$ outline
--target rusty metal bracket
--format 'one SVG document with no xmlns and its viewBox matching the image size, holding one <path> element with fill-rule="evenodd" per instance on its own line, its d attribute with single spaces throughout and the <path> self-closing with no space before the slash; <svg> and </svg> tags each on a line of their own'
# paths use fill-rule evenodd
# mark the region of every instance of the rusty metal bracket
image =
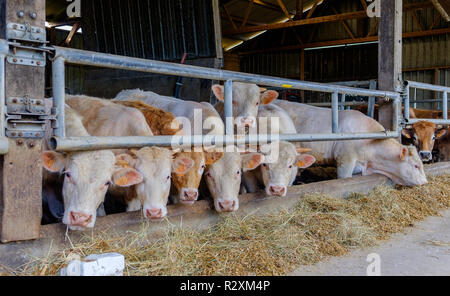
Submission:
<svg viewBox="0 0 450 296">
<path fill-rule="evenodd" d="M 46 65 L 46 52 L 49 49 L 45 47 L 48 42 L 46 40 L 46 32 L 45 28 L 32 26 L 28 23 L 23 24 L 15 23 L 8 23 L 7 25 L 6 36 L 9 41 L 10 49 L 6 60 L 11 64 L 17 64 L 30 66 L 45 67 Z"/>
<path fill-rule="evenodd" d="M 46 120 L 56 120 L 56 117 L 46 111 L 44 100 L 30 98 L 28 97 L 9 97 L 6 102 L 7 106 L 6 115 L 6 136 L 10 138 L 43 138 L 45 135 L 45 128 Z"/>
</svg>

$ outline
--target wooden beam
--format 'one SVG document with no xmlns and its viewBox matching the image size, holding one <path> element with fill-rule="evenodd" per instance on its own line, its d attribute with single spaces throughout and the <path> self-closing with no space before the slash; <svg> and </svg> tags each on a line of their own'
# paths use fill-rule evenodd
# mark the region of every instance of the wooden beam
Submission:
<svg viewBox="0 0 450 296">
<path fill-rule="evenodd" d="M 255 26 L 243 28 L 239 30 L 226 30 L 223 32 L 223 36 L 228 36 L 241 34 L 261 31 L 268 30 L 272 30 L 293 27 L 315 24 L 340 21 L 343 20 L 363 18 L 367 18 L 367 11 L 357 11 L 355 12 L 349 12 L 336 15 L 331 15 L 312 18 L 308 18 L 300 20 L 283 23 L 275 23 L 262 26 Z M 412 9 L 415 10 L 422 8 L 430 7 L 433 5 L 429 2 L 419 2 L 421 3 L 416 3 L 405 5 L 404 10 L 408 11 Z"/>
<path fill-rule="evenodd" d="M 212 0 L 213 19 L 214 23 L 214 35 L 216 51 L 216 58 L 219 59 L 223 60 L 223 53 L 222 38 L 221 34 L 222 30 L 221 29 L 220 8 L 219 0 Z"/>
<path fill-rule="evenodd" d="M 442 16 L 447 22 L 450 22 L 450 4 L 448 0 L 430 0 L 434 6 Z"/>
<path fill-rule="evenodd" d="M 403 86 L 402 75 L 402 34 L 403 0 L 379 0 L 381 5 L 381 14 L 379 31 L 378 58 L 378 86 L 380 90 L 389 91 L 402 91 Z M 392 130 L 397 127 L 393 127 L 392 115 L 394 111 L 394 106 L 392 102 L 386 101 L 381 103 L 379 111 L 379 122 L 387 130 Z"/>
<path fill-rule="evenodd" d="M 227 18 L 235 30 L 238 30 L 238 28 L 233 19 L 233 18 L 229 12 L 225 5 L 222 6 L 222 7 L 224 11 Z"/>
<path fill-rule="evenodd" d="M 288 19 L 288 21 L 292 21 L 292 20 L 291 16 L 289 12 L 282 1 L 283 0 L 277 0 L 277 2 L 283 12 Z"/>
<path fill-rule="evenodd" d="M 66 47 L 64 46 L 69 46 L 73 38 L 81 26 L 81 24 L 82 23 L 78 22 L 73 25 L 73 26 L 67 37 L 60 45 L 61 46 Z"/>
<path fill-rule="evenodd" d="M 377 28 L 379 24 L 379 18 L 376 18 L 371 26 L 367 35 L 367 37 L 372 36 L 374 34 L 375 34 Z"/>
<path fill-rule="evenodd" d="M 306 19 L 307 19 L 311 18 L 315 11 L 318 5 L 321 1 L 322 0 L 316 0 L 312 7 L 308 13 L 306 17 Z"/>
<path fill-rule="evenodd" d="M 355 39 L 355 36 L 350 28 L 346 22 L 347 21 L 341 20 L 340 21 L 340 22 L 344 28 L 347 33 L 349 34 L 352 39 Z M 338 14 L 339 14 L 335 7 L 332 7 L 333 12 L 337 15 Z"/>
<path fill-rule="evenodd" d="M 311 42 L 306 43 L 302 46 L 298 45 L 294 45 L 278 47 L 268 48 L 264 49 L 241 52 L 239 52 L 240 55 L 244 55 L 260 53 L 274 52 L 285 51 L 298 50 L 304 48 L 313 48 L 333 46 L 342 45 L 346 45 L 362 43 L 373 42 L 378 41 L 378 36 L 374 36 L 351 39 L 347 39 L 309 43 Z M 444 28 L 442 29 L 438 29 L 426 31 L 418 32 L 411 32 L 403 33 L 403 39 L 415 38 L 420 37 L 435 35 L 441 35 L 450 33 L 450 28 Z"/>
<path fill-rule="evenodd" d="M 438 23 L 441 17 L 441 16 L 438 12 L 435 17 L 433 22 L 429 28 L 429 30 L 432 30 Z"/>
<path fill-rule="evenodd" d="M 1 177 L 0 194 L 0 236 L 1 242 L 5 242 L 28 240 L 39 238 L 41 225 L 42 213 L 42 153 L 43 139 L 9 138 L 9 153 L 0 158 L 0 173 Z M 43 100 L 45 95 L 45 67 L 38 67 L 6 63 L 5 67 L 6 79 L 6 97 L 25 97 Z M 6 23 L 28 23 L 32 26 L 45 27 L 45 0 L 0 0 L 0 38 L 5 38 L 6 28 Z M 26 19 L 19 18 L 17 14 L 20 10 L 25 11 L 27 15 Z M 33 19 L 27 16 L 31 12 L 37 12 L 37 17 Z"/>
<path fill-rule="evenodd" d="M 263 25 L 267 25 L 266 23 L 251 21 L 253 20 L 247 20 L 247 24 L 258 26 Z M 231 16 L 234 22 L 235 20 L 235 25 L 236 23 L 236 21 L 242 23 L 244 19 L 241 17 L 230 14 L 230 18 Z M 221 18 L 230 20 L 228 18 L 228 17 L 225 12 L 222 12 L 221 14 Z"/>
<path fill-rule="evenodd" d="M 245 14 L 244 19 L 242 23 L 240 29 L 241 27 L 241 30 L 245 28 L 246 24 L 252 9 L 253 8 L 254 0 L 250 0 L 248 7 Z"/>
<path fill-rule="evenodd" d="M 409 12 L 412 16 L 414 21 L 418 27 L 420 32 L 424 30 L 416 13 L 415 10 L 410 10 Z M 405 4 L 409 4 L 408 0 L 404 0 L 405 2 Z"/>
<path fill-rule="evenodd" d="M 261 0 L 255 0 L 254 3 L 256 5 L 258 5 L 272 10 L 275 11 L 281 12 L 280 7 L 271 3 L 266 2 Z M 247 0 L 249 1 L 251 0 Z"/>
<path fill-rule="evenodd" d="M 300 20 L 301 19 L 303 15 L 304 5 L 304 1 L 302 0 L 297 0 L 296 3 L 296 17 L 295 15 L 296 20 Z"/>
</svg>

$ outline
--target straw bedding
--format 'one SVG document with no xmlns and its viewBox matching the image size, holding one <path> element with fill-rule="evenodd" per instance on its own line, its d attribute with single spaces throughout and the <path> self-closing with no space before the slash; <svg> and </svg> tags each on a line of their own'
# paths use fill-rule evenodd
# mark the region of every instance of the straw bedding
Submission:
<svg viewBox="0 0 450 296">
<path fill-rule="evenodd" d="M 36 258 L 12 273 L 20 275 L 55 275 L 76 255 L 83 257 L 91 254 L 109 252 L 119 252 L 126 257 L 126 275 L 284 275 L 303 265 L 313 264 L 330 256 L 341 256 L 356 248 L 371 246 L 390 237 L 392 233 L 400 232 L 429 216 L 439 215 L 439 211 L 450 207 L 450 175 L 429 178 L 429 185 L 411 188 L 399 187 L 395 188 L 379 187 L 367 195 L 355 194 L 346 199 L 337 199 L 318 194 L 305 196 L 295 208 L 274 214 L 256 215 L 241 217 L 234 215 L 225 215 L 221 222 L 203 231 L 176 227 L 168 222 L 168 229 L 164 237 L 156 241 L 148 239 L 146 228 L 152 224 L 142 225 L 141 231 L 120 235 L 109 232 L 95 237 L 87 237 L 62 252 L 50 255 L 45 258 Z"/>
</svg>

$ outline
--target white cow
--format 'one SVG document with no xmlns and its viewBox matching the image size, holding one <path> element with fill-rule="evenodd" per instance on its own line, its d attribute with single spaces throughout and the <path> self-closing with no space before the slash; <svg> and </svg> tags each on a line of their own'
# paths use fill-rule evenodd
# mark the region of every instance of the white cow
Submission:
<svg viewBox="0 0 450 296">
<path fill-rule="evenodd" d="M 177 156 L 169 149 L 154 147 L 149 148 L 147 147 L 132 153 L 133 157 L 127 154 L 118 155 L 120 165 L 136 169 L 143 176 L 143 182 L 131 188 L 117 192 L 117 188 L 113 188 L 116 193 L 126 195 L 127 211 L 134 211 L 142 209 L 144 216 L 150 219 L 159 219 L 167 216 L 167 206 L 171 182 L 171 174 L 180 175 L 184 175 L 192 169 L 194 165 L 194 161 L 190 158 L 186 156 Z M 143 114 L 139 110 L 114 103 L 108 100 L 84 96 L 67 96 L 66 103 L 83 115 L 83 123 L 92 136 L 152 136 L 152 133 Z"/>
<path fill-rule="evenodd" d="M 207 170 L 205 172 L 205 178 L 209 191 L 213 198 L 216 211 L 221 212 L 232 212 L 238 210 L 239 206 L 239 201 L 238 197 L 241 186 L 242 173 L 243 173 L 256 169 L 264 160 L 264 155 L 257 153 L 241 154 L 238 152 L 225 152 L 223 158 L 214 164 L 207 166 Z"/>
<path fill-rule="evenodd" d="M 259 87 L 255 84 L 242 83 L 238 82 L 233 82 L 233 116 L 235 119 L 235 123 L 238 127 L 245 126 L 256 127 L 256 118 L 258 114 L 258 110 L 260 106 L 267 105 L 278 99 L 279 93 L 272 90 L 267 91 Z M 223 85 L 213 85 L 212 90 L 215 96 L 219 101 L 215 106 L 215 107 L 224 120 L 224 98 L 225 94 Z"/>
<path fill-rule="evenodd" d="M 63 183 L 63 197 L 65 210 L 62 222 L 67 225 L 73 230 L 80 230 L 94 227 L 96 219 L 96 211 L 99 206 L 104 200 L 105 195 L 110 185 L 114 184 L 121 187 L 128 187 L 142 182 L 143 178 L 139 172 L 131 168 L 116 168 L 116 156 L 110 149 L 90 152 L 79 152 L 63 154 L 51 151 L 47 151 L 43 153 L 43 167 L 51 173 L 61 173 L 65 175 Z M 75 111 L 66 106 L 66 136 L 88 137 L 89 135 L 81 122 L 81 118 Z"/>
<path fill-rule="evenodd" d="M 257 192 L 259 184 L 263 184 L 268 195 L 279 196 L 285 196 L 287 193 L 287 188 L 293 184 L 300 168 L 304 169 L 314 164 L 315 160 L 313 156 L 301 153 L 311 150 L 297 147 L 293 144 L 288 142 L 281 141 L 264 145 L 260 147 L 271 155 L 259 169 L 249 172 L 244 173 L 244 182 L 247 192 Z M 287 113 L 282 109 L 274 105 L 261 106 L 258 115 L 258 120 L 266 117 L 269 124 L 268 128 L 268 132 L 273 132 L 275 127 L 270 125 L 271 121 L 270 118 L 278 118 L 279 124 L 279 130 L 280 134 L 296 134 L 297 132 L 293 122 Z M 269 159 L 275 157 L 272 149 L 278 149 L 278 155 L 275 154 L 276 159 Z"/>
<path fill-rule="evenodd" d="M 426 184 L 427 179 L 423 169 L 423 165 L 414 147 L 403 146 L 393 139 L 385 140 L 365 140 L 303 143 L 304 148 L 311 148 L 313 154 L 319 163 L 337 164 L 338 178 L 348 178 L 355 174 L 360 173 L 367 175 L 378 173 L 388 177 L 398 184 L 410 186 Z M 284 101 L 274 103 L 284 109 L 292 118 L 299 133 L 331 133 L 331 109 L 314 107 L 303 104 Z M 339 112 L 339 133 L 357 133 L 380 132 L 386 131 L 379 123 L 357 111 L 348 110 Z"/>
<path fill-rule="evenodd" d="M 224 125 L 222 120 L 217 112 L 211 104 L 205 102 L 201 103 L 181 100 L 172 97 L 162 96 L 150 91 L 132 90 L 125 90 L 118 94 L 114 101 L 139 101 L 149 105 L 171 113 L 183 124 L 183 133 L 186 135 L 224 135 Z M 223 155 L 223 153 L 207 152 L 181 152 L 180 155 L 190 156 L 194 161 L 194 166 L 192 170 L 182 176 L 174 176 L 172 183 L 174 188 L 172 199 L 176 202 L 181 202 L 185 204 L 193 204 L 199 197 L 198 189 L 206 166 L 213 164 L 219 160 Z"/>
</svg>

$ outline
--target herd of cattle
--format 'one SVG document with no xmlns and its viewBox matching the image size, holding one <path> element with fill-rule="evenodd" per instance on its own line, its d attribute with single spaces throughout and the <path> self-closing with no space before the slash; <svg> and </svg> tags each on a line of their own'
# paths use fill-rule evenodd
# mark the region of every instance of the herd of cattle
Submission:
<svg viewBox="0 0 450 296">
<path fill-rule="evenodd" d="M 168 202 L 190 204 L 194 203 L 200 198 L 199 189 L 203 184 L 214 202 L 214 209 L 219 212 L 231 212 L 239 209 L 239 193 L 252 193 L 264 188 L 268 195 L 284 197 L 302 169 L 308 168 L 315 163 L 319 165 L 337 165 L 338 178 L 348 178 L 355 174 L 369 175 L 375 173 L 385 175 L 398 184 L 409 186 L 421 185 L 427 183 L 421 158 L 428 160 L 428 155 L 436 139 L 448 142 L 448 130 L 439 128 L 429 123 L 420 123 L 403 132 L 405 139 L 413 140 L 419 151 L 413 146 L 402 145 L 394 139 L 301 143 L 278 142 L 279 152 L 277 159 L 269 161 L 267 154 L 260 151 L 243 153 L 203 150 L 199 152 L 174 151 L 170 148 L 152 147 L 124 150 L 107 150 L 67 153 L 48 151 L 43 152 L 44 178 L 43 182 L 44 224 L 60 220 L 74 231 L 94 227 L 97 215 L 106 214 L 101 209 L 106 196 L 126 205 L 126 211 L 142 211 L 145 218 L 160 219 L 167 215 Z M 121 91 L 114 100 L 109 100 L 84 96 L 66 96 L 66 137 L 108 136 L 197 135 L 223 135 L 225 130 L 224 117 L 224 86 L 214 85 L 211 90 L 219 102 L 214 106 L 204 102 L 185 101 L 147 91 L 135 90 Z M 233 113 L 237 126 L 255 127 L 261 118 L 278 117 L 280 134 L 313 133 L 331 133 L 331 109 L 314 107 L 303 104 L 277 100 L 278 92 L 271 90 L 265 90 L 253 84 L 233 83 Z M 384 128 L 375 120 L 356 110 L 346 110 L 339 113 L 339 132 L 350 133 L 383 132 Z M 200 123 L 202 130 L 191 130 Z M 449 155 L 448 150 L 442 149 L 441 154 Z M 202 117 L 194 116 L 201 109 Z M 177 122 L 182 117 L 187 122 Z"/>
</svg>

